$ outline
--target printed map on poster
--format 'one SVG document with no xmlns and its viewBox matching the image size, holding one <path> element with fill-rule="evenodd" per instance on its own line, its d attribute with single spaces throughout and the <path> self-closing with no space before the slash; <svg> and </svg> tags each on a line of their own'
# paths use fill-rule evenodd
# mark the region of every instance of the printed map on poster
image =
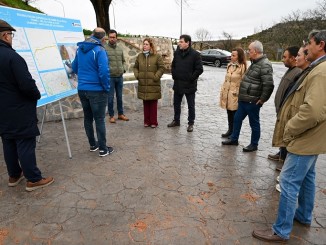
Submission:
<svg viewBox="0 0 326 245">
<path fill-rule="evenodd" d="M 77 78 L 71 69 L 71 64 L 75 56 L 77 42 L 83 41 L 84 37 L 80 21 L 78 20 L 49 16 L 42 14 L 0 6 L 0 14 L 1 18 L 8 22 L 16 29 L 15 36 L 13 40 L 13 48 L 24 58 L 40 92 L 42 97 L 38 102 L 38 107 L 56 101 L 60 99 L 77 93 Z"/>
</svg>

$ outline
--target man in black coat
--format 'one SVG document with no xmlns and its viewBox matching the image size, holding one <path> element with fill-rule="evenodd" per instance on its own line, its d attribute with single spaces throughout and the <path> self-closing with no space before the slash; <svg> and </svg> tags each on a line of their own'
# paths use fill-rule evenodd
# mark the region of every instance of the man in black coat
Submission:
<svg viewBox="0 0 326 245">
<path fill-rule="evenodd" d="M 167 126 L 170 127 L 180 126 L 181 103 L 184 95 L 186 96 L 188 107 L 188 126 L 187 131 L 192 133 L 195 117 L 195 94 L 197 90 L 197 82 L 198 78 L 203 72 L 203 67 L 201 57 L 198 52 L 191 48 L 191 37 L 188 35 L 181 35 L 180 38 L 178 47 L 174 54 L 174 57 L 172 63 L 172 76 L 174 80 L 174 84 L 173 88 L 174 92 L 174 120 Z"/>
<path fill-rule="evenodd" d="M 37 166 L 36 161 L 35 149 L 36 145 L 36 136 L 40 134 L 37 125 L 36 107 L 38 98 L 40 99 L 40 93 L 29 71 L 25 61 L 12 47 L 12 43 L 14 35 L 13 31 L 17 31 L 11 25 L 0 19 L 0 109 L 1 113 L 0 122 L 0 135 L 2 140 L 3 146 L 4 159 L 6 163 L 9 176 L 8 186 L 12 187 L 16 186 L 22 181 L 24 177 L 27 179 L 26 190 L 31 191 L 51 184 L 55 180 L 51 177 L 43 178 L 40 171 Z"/>
</svg>

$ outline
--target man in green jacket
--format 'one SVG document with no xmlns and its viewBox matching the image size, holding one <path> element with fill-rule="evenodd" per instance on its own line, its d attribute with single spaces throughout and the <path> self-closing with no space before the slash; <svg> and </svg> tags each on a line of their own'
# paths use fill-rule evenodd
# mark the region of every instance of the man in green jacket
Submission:
<svg viewBox="0 0 326 245">
<path fill-rule="evenodd" d="M 110 90 L 108 100 L 108 111 L 110 118 L 110 123 L 115 123 L 116 121 L 114 117 L 114 92 L 116 95 L 117 101 L 118 119 L 125 121 L 130 121 L 125 115 L 124 116 L 122 95 L 123 91 L 123 76 L 122 76 L 125 71 L 124 64 L 125 66 L 125 61 L 122 49 L 117 46 L 117 32 L 113 29 L 109 31 L 109 43 L 105 47 L 109 58 L 110 70 Z"/>
<path fill-rule="evenodd" d="M 312 31 L 309 35 L 308 53 L 307 59 L 312 62 L 303 79 L 299 79 L 286 96 L 276 122 L 273 139 L 273 144 L 280 147 L 285 146 L 288 152 L 280 177 L 280 183 L 281 191 L 277 218 L 271 229 L 263 230 L 254 230 L 252 235 L 260 240 L 278 242 L 289 240 L 294 221 L 305 226 L 310 226 L 312 221 L 312 212 L 314 207 L 315 191 L 315 179 L 316 175 L 315 166 L 319 154 L 326 153 L 326 145 L 324 142 L 326 135 L 326 63 L 326 30 L 321 31 Z"/>
</svg>

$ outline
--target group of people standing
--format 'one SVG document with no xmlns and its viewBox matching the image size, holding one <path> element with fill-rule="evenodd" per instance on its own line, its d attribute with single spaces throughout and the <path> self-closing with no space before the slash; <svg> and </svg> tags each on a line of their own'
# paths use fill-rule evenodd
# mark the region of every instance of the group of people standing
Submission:
<svg viewBox="0 0 326 245">
<path fill-rule="evenodd" d="M 326 135 L 326 30 L 309 32 L 308 42 L 301 47 L 292 46 L 285 49 L 282 60 L 284 64 L 288 69 L 282 78 L 276 93 L 274 101 L 277 115 L 273 136 L 272 145 L 279 148 L 278 153 L 268 155 L 269 159 L 284 163 L 278 178 L 279 183 L 276 188 L 281 192 L 280 197 L 277 218 L 272 227 L 268 229 L 256 229 L 251 233 L 254 237 L 264 241 L 277 242 L 283 242 L 289 240 L 294 221 L 307 227 L 311 225 L 315 194 L 315 166 L 319 154 L 326 153 L 326 146 L 322 140 Z M 270 97 L 274 89 L 271 63 L 263 53 L 263 45 L 258 41 L 254 41 L 249 46 L 249 57 L 252 63 L 246 71 L 246 60 L 241 57 L 245 54 L 241 48 L 233 49 L 230 63 L 227 67 L 227 72 L 221 89 L 220 100 L 221 107 L 227 110 L 229 128 L 227 132 L 220 136 L 229 139 L 222 141 L 222 145 L 237 145 L 242 122 L 248 114 L 251 131 L 251 143 L 242 150 L 246 152 L 257 151 L 260 134 L 259 112 L 262 106 Z"/>
<path fill-rule="evenodd" d="M 260 110 L 262 106 L 270 97 L 273 91 L 274 86 L 273 77 L 273 70 L 271 62 L 268 59 L 263 53 L 263 46 L 261 42 L 256 40 L 249 45 L 248 50 L 248 54 L 252 63 L 247 70 L 246 67 L 246 59 L 240 59 L 243 55 L 243 50 L 239 48 L 233 51 L 231 63 L 228 65 L 227 74 L 221 94 L 221 106 L 227 109 L 228 114 L 229 128 L 228 132 L 221 136 L 230 138 L 222 142 L 223 145 L 239 145 L 238 141 L 243 120 L 248 116 L 250 125 L 252 131 L 250 144 L 242 149 L 245 152 L 257 151 L 261 132 L 260 127 Z"/>
<path fill-rule="evenodd" d="M 0 118 L 0 134 L 3 144 L 4 156 L 8 171 L 9 179 L 8 186 L 12 187 L 16 186 L 25 178 L 27 179 L 26 190 L 31 191 L 50 185 L 55 181 L 52 177 L 43 178 L 37 166 L 35 150 L 36 146 L 36 137 L 40 134 L 37 125 L 36 105 L 41 96 L 36 84 L 29 71 L 25 60 L 11 48 L 15 29 L 4 20 L 0 20 L 0 42 L 1 66 L 0 79 L 0 109 L 5 117 Z M 110 123 L 115 123 L 114 112 L 114 94 L 117 100 L 118 119 L 125 121 L 130 120 L 124 115 L 122 98 L 124 65 L 125 61 L 123 51 L 117 45 L 117 33 L 114 29 L 109 31 L 109 40 L 106 44 L 106 33 L 103 28 L 97 27 L 93 31 L 90 37 L 84 41 L 77 43 L 78 48 L 74 59 L 71 65 L 73 72 L 78 75 L 78 93 L 84 113 L 84 126 L 91 152 L 99 151 L 99 156 L 104 157 L 114 152 L 113 147 L 107 146 L 105 118 L 107 109 Z M 188 132 L 192 132 L 195 118 L 195 93 L 197 89 L 197 79 L 203 71 L 200 55 L 191 48 L 191 37 L 187 35 L 182 35 L 173 61 L 172 72 L 175 81 L 174 86 L 175 94 L 174 103 L 175 113 L 173 122 L 167 126 L 172 127 L 180 125 L 181 102 L 185 94 L 189 107 Z M 153 40 L 146 37 L 143 41 L 142 51 L 137 57 L 134 67 L 134 74 L 138 82 L 138 98 L 143 100 L 144 114 L 144 126 L 154 128 L 158 127 L 157 112 L 158 101 L 161 97 L 161 85 L 160 80 L 165 70 L 162 57 L 157 53 Z M 93 126 L 95 120 L 95 131 Z"/>
<path fill-rule="evenodd" d="M 174 117 L 172 122 L 167 125 L 169 127 L 175 127 L 180 126 L 181 103 L 184 96 L 186 97 L 188 106 L 188 124 L 187 131 L 192 132 L 195 119 L 195 94 L 197 90 L 197 82 L 198 78 L 203 72 L 203 68 L 200 54 L 191 48 L 191 37 L 185 34 L 180 36 L 179 43 L 172 62 L 171 70 L 174 83 L 173 87 L 174 93 L 173 101 L 174 109 Z M 157 115 L 157 105 L 158 101 L 161 97 L 161 85 L 160 80 L 165 70 L 163 61 L 161 56 L 157 54 L 155 46 L 152 39 L 146 37 L 143 42 L 143 52 L 138 55 L 133 69 L 135 77 L 138 81 L 138 98 L 143 100 L 144 114 L 144 127 L 150 127 L 155 128 L 158 126 Z"/>
<path fill-rule="evenodd" d="M 280 197 L 277 218 L 272 227 L 266 230 L 256 229 L 251 234 L 256 238 L 266 241 L 281 242 L 289 240 L 294 221 L 306 226 L 311 225 L 315 193 L 315 166 L 319 154 L 326 153 L 326 146 L 323 141 L 326 135 L 326 30 L 309 32 L 308 43 L 300 48 L 296 47 L 288 47 L 283 54 L 283 63 L 288 69 L 281 80 L 274 100 L 277 115 L 272 144 L 280 149 L 277 154 L 268 156 L 269 159 L 284 162 L 279 179 Z M 24 59 L 11 48 L 15 29 L 7 22 L 0 20 L 0 111 L 4 116 L 0 120 L 0 135 L 2 140 L 4 156 L 9 176 L 8 186 L 15 187 L 25 178 L 27 179 L 26 190 L 31 191 L 50 185 L 55 181 L 52 177 L 44 178 L 37 166 L 35 153 L 36 137 L 40 133 L 37 127 L 36 104 L 41 95 Z M 100 157 L 113 153 L 113 147 L 107 147 L 105 119 L 107 105 L 111 123 L 115 123 L 113 105 L 114 91 L 117 98 L 118 119 L 128 121 L 123 112 L 122 93 L 124 62 L 123 52 L 116 47 L 117 32 L 113 30 L 109 32 L 109 43 L 106 45 L 106 34 L 103 28 L 94 28 L 92 35 L 84 41 L 78 43 L 78 49 L 71 68 L 78 76 L 78 93 L 84 112 L 84 125 L 91 151 L 99 151 Z M 273 91 L 273 71 L 271 63 L 263 53 L 263 46 L 261 42 L 255 41 L 248 46 L 251 63 L 248 69 L 244 50 L 238 47 L 232 51 L 231 61 L 228 65 L 224 83 L 221 88 L 220 101 L 221 107 L 227 110 L 228 122 L 228 131 L 221 136 L 227 138 L 222 145 L 237 145 L 243 120 L 248 116 L 252 131 L 250 144 L 243 148 L 243 152 L 252 152 L 257 150 L 260 136 L 260 122 L 259 115 L 261 107 L 270 97 Z M 180 126 L 181 101 L 186 96 L 188 107 L 188 132 L 192 132 L 195 119 L 195 95 L 197 88 L 197 81 L 203 70 L 200 54 L 191 48 L 191 36 L 182 34 L 172 62 L 172 76 L 174 80 L 174 119 L 167 127 Z M 161 97 L 161 89 L 160 80 L 164 72 L 164 64 L 161 56 L 157 53 L 152 39 L 144 38 L 142 51 L 137 57 L 134 67 L 134 73 L 138 83 L 138 98 L 143 100 L 144 110 L 144 127 L 157 128 L 157 102 Z M 95 120 L 96 138 L 92 127 Z"/>
</svg>

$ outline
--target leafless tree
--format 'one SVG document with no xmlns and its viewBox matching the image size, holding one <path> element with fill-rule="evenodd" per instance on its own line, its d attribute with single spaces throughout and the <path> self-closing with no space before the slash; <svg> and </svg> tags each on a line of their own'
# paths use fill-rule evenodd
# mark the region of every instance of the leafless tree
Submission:
<svg viewBox="0 0 326 245">
<path fill-rule="evenodd" d="M 210 32 L 207 30 L 203 28 L 200 28 L 196 30 L 195 34 L 198 41 L 207 41 L 211 40 L 212 36 Z"/>
<path fill-rule="evenodd" d="M 317 7 L 314 9 L 306 11 L 310 18 L 314 18 L 324 20 L 326 20 L 326 0 L 321 0 L 323 1 L 317 1 Z"/>
<path fill-rule="evenodd" d="M 196 30 L 195 34 L 196 38 L 199 43 L 199 49 L 202 50 L 203 48 L 203 44 L 204 46 L 205 41 L 210 41 L 212 37 L 211 33 L 207 30 L 203 28 L 200 28 Z"/>
<path fill-rule="evenodd" d="M 223 30 L 222 35 L 221 40 L 220 40 L 223 46 L 223 49 L 226 50 L 232 50 L 233 46 L 233 38 L 232 34 L 228 33 L 224 31 Z"/>
</svg>

